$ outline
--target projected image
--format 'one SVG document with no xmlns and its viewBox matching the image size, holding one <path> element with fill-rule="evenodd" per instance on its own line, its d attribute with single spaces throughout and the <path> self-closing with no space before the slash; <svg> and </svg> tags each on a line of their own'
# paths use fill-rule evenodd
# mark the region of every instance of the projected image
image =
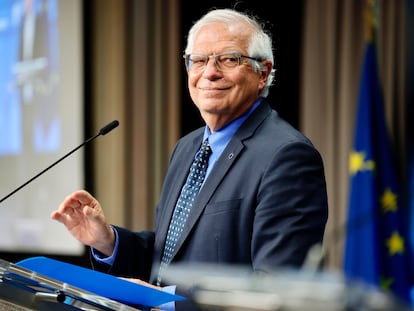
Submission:
<svg viewBox="0 0 414 311">
<path fill-rule="evenodd" d="M 0 201 L 0 252 L 28 252 L 60 254 L 80 254 L 83 250 L 82 245 L 51 220 L 49 216 L 67 194 L 84 186 L 84 171 L 83 154 L 80 150 L 70 158 L 28 184 L 24 184 L 84 140 L 83 121 L 82 32 L 82 11 L 81 0 L 0 0 Z"/>
<path fill-rule="evenodd" d="M 2 69 L 0 73 L 0 136 L 0 155 L 11 155 L 23 152 L 54 152 L 59 148 L 61 136 L 58 101 L 59 44 L 58 40 L 57 13 L 57 7 L 56 0 L 2 0 L 0 8 L 0 49 L 4 55 L 0 60 L 0 65 Z"/>
</svg>

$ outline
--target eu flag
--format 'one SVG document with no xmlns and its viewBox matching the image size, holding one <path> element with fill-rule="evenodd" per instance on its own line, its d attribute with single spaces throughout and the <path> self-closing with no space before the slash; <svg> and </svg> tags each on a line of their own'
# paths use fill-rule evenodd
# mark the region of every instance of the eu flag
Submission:
<svg viewBox="0 0 414 311">
<path fill-rule="evenodd" d="M 408 302 L 409 296 L 408 243 L 404 229 L 402 215 L 403 208 L 399 190 L 395 164 L 385 120 L 383 99 L 378 72 L 375 46 L 371 40 L 366 46 L 361 78 L 353 149 L 350 156 L 350 191 L 344 259 L 344 271 L 346 276 L 352 279 L 358 279 L 381 288 Z"/>
</svg>

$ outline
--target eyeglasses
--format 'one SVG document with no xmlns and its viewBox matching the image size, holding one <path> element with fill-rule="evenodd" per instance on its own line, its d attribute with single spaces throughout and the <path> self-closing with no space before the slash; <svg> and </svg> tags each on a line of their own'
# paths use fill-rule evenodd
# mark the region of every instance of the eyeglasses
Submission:
<svg viewBox="0 0 414 311">
<path fill-rule="evenodd" d="M 242 64 L 242 58 L 248 59 L 259 62 L 262 61 L 261 59 L 247 56 L 234 52 L 227 52 L 221 54 L 215 55 L 193 54 L 185 54 L 184 56 L 186 68 L 189 70 L 197 72 L 204 70 L 208 63 L 210 58 L 214 59 L 214 64 L 218 70 L 222 71 L 226 71 L 231 70 L 238 66 Z"/>
</svg>

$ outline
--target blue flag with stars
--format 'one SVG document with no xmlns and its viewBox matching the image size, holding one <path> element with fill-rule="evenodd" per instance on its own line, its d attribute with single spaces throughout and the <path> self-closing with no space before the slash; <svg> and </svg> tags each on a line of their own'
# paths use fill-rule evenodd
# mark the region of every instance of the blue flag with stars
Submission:
<svg viewBox="0 0 414 311">
<path fill-rule="evenodd" d="M 352 279 L 358 279 L 366 283 L 377 286 L 408 302 L 409 298 L 408 263 L 408 243 L 404 229 L 402 215 L 403 209 L 398 187 L 395 163 L 393 157 L 385 120 L 383 100 L 378 73 L 375 45 L 370 41 L 366 46 L 361 79 L 353 150 L 350 156 L 350 191 L 346 237 L 344 255 L 344 271 L 346 276 Z"/>
</svg>

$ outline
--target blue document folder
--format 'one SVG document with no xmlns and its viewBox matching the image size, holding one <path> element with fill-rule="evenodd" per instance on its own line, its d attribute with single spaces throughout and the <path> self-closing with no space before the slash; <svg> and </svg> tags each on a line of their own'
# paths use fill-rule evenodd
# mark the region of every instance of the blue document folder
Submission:
<svg viewBox="0 0 414 311">
<path fill-rule="evenodd" d="M 184 297 L 172 294 L 150 287 L 124 280 L 114 276 L 97 271 L 67 263 L 41 256 L 25 259 L 15 264 L 16 265 L 79 288 L 92 293 L 132 306 L 138 306 L 155 307 L 165 303 L 186 299 Z"/>
</svg>

